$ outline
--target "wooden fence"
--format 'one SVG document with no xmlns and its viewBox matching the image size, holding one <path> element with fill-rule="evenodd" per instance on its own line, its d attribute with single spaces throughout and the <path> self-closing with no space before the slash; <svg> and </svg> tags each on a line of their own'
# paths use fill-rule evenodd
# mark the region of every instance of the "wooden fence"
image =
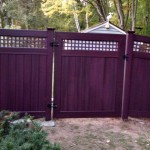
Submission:
<svg viewBox="0 0 150 150">
<path fill-rule="evenodd" d="M 51 72 L 52 64 L 52 49 L 49 44 L 53 39 L 53 30 L 41 31 L 13 30 L 9 30 L 1 29 L 0 32 L 0 110 L 4 110 L 17 111 L 21 113 L 29 113 L 36 116 L 49 116 L 49 110 L 47 107 L 47 103 L 50 103 L 51 95 L 51 78 L 52 70 Z"/>
<path fill-rule="evenodd" d="M 137 35 L 134 35 L 133 32 L 129 32 L 127 36 L 126 45 L 127 45 L 126 50 L 126 60 L 124 70 L 124 86 L 122 114 L 123 119 L 129 117 L 127 116 L 138 117 L 150 117 L 150 68 L 150 37 L 146 37 Z"/>
<path fill-rule="evenodd" d="M 38 117 L 45 116 L 47 120 L 50 119 L 50 110 L 47 106 L 50 102 L 51 98 L 52 80 L 52 59 L 53 49 L 55 54 L 54 91 L 54 101 L 57 107 L 54 111 L 54 117 L 121 117 L 126 120 L 128 116 L 137 117 L 150 117 L 150 45 L 150 38 L 142 36 L 136 35 L 132 32 L 130 32 L 126 35 L 91 34 L 87 33 L 72 33 L 54 32 L 53 28 L 46 31 L 20 30 L 10 30 L 0 29 L 0 110 L 6 109 L 12 111 L 17 111 L 23 113 L 29 113 Z"/>
<path fill-rule="evenodd" d="M 55 53 L 55 101 L 59 108 L 55 110 L 55 116 L 58 117 L 109 117 L 120 116 L 121 112 L 122 95 L 123 79 L 123 74 L 124 62 L 123 57 L 125 49 L 125 35 L 115 35 L 93 34 L 67 33 L 62 33 L 58 32 L 60 33 L 56 33 L 56 41 L 61 44 L 56 48 Z"/>
</svg>

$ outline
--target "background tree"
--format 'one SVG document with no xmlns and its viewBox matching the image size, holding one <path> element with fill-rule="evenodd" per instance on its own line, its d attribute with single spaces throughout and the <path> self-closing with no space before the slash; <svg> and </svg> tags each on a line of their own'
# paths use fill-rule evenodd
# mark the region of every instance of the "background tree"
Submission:
<svg viewBox="0 0 150 150">
<path fill-rule="evenodd" d="M 95 8 L 99 16 L 99 21 L 102 22 L 106 21 L 107 20 L 107 16 L 109 12 L 109 0 L 80 0 L 83 2 L 87 2 L 85 3 L 89 4 L 94 8 Z"/>
<path fill-rule="evenodd" d="M 149 25 L 150 21 L 150 5 L 149 0 L 54 0 L 27 0 L 29 1 L 23 0 L 0 0 L 0 28 L 10 28 L 33 29 L 45 29 L 48 27 L 53 27 L 60 31 L 79 31 L 89 27 L 95 24 L 105 22 L 110 11 L 114 14 L 110 21 L 114 24 L 125 30 L 135 30 L 137 34 L 150 35 L 150 29 Z"/>
<path fill-rule="evenodd" d="M 0 24 L 1 28 L 4 28 L 8 21 L 8 18 L 7 13 L 8 13 L 6 9 L 5 8 L 7 0 L 0 0 Z"/>
<path fill-rule="evenodd" d="M 96 13 L 94 9 L 90 7 L 92 6 L 90 5 L 83 5 L 83 3 L 79 0 L 57 0 L 53 1 L 49 0 L 46 0 L 41 3 L 42 9 L 45 15 L 51 19 L 56 15 L 54 14 L 59 14 L 61 17 L 62 15 L 64 16 L 70 20 L 74 20 L 74 22 L 70 22 L 65 20 L 64 18 L 61 19 L 64 25 L 63 24 L 62 29 L 63 31 L 63 26 L 67 23 L 69 27 L 73 28 L 74 24 L 75 26 L 77 28 L 71 31 L 76 31 L 76 29 L 79 33 L 79 31 L 86 28 L 89 24 L 93 23 L 93 20 L 97 20 L 98 16 L 95 15 Z M 64 23 L 64 19 L 65 21 Z"/>
<path fill-rule="evenodd" d="M 41 9 L 41 0 L 27 0 L 29 1 L 23 0 L 6 0 L 2 2 L 2 0 L 1 1 L 1 14 L 0 14 L 2 22 L 1 20 L 2 29 L 3 28 L 18 28 L 27 29 L 31 28 L 38 29 L 42 29 L 46 27 L 47 25 L 47 20 L 43 13 Z"/>
<path fill-rule="evenodd" d="M 97 10 L 97 14 L 99 15 L 100 21 L 101 22 L 106 21 L 107 15 L 110 13 L 108 12 L 112 12 L 118 15 L 115 15 L 115 19 L 114 20 L 117 25 L 119 25 L 119 27 L 125 30 L 126 29 L 135 30 L 136 15 L 137 13 L 138 0 L 82 0 L 82 1 L 86 2 L 92 6 Z"/>
<path fill-rule="evenodd" d="M 137 20 L 136 18 L 137 22 L 136 20 L 136 33 L 143 35 L 150 35 L 150 25 L 149 27 L 150 21 L 150 5 L 149 0 L 140 0 L 138 3 L 138 8 L 136 16 Z"/>
<path fill-rule="evenodd" d="M 59 13 L 60 15 L 64 14 L 67 15 L 65 16 L 70 18 L 70 17 L 73 13 L 73 16 L 77 30 L 78 30 L 79 33 L 80 29 L 80 25 L 78 16 L 79 12 L 78 7 L 79 7 L 78 3 L 74 0 L 57 0 L 53 1 L 49 0 L 45 0 L 44 2 L 43 0 L 41 7 L 42 5 L 42 9 L 44 13 L 44 14 L 50 18 L 54 15 L 52 14 Z"/>
</svg>

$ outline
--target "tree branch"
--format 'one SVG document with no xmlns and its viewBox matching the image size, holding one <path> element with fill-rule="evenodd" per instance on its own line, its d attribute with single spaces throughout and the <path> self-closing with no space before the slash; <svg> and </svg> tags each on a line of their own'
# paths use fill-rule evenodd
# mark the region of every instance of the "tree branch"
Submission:
<svg viewBox="0 0 150 150">
<path fill-rule="evenodd" d="M 125 21 L 124 26 L 124 28 L 126 28 L 128 21 L 130 9 L 130 4 L 129 0 L 128 0 L 127 5 L 127 12 Z"/>
<path fill-rule="evenodd" d="M 132 31 L 135 31 L 135 26 L 136 18 L 136 14 L 137 8 L 138 0 L 132 0 Z"/>
<path fill-rule="evenodd" d="M 118 12 L 120 20 L 120 26 L 123 30 L 124 28 L 124 14 L 123 10 L 122 1 L 120 0 L 118 0 Z"/>
</svg>

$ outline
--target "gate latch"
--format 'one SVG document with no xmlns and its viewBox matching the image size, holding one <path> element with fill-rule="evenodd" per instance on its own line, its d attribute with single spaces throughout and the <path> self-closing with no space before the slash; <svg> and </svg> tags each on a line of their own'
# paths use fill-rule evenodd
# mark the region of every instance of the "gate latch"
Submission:
<svg viewBox="0 0 150 150">
<path fill-rule="evenodd" d="M 47 106 L 48 108 L 52 108 L 52 107 L 56 109 L 58 107 L 57 104 L 53 104 L 52 106 L 52 104 L 48 104 Z"/>
<path fill-rule="evenodd" d="M 128 61 L 128 57 L 129 59 L 128 54 L 124 54 L 126 55 L 123 55 L 123 59 L 127 61 Z"/>
<path fill-rule="evenodd" d="M 52 47 L 58 47 L 59 45 L 59 43 L 57 42 L 51 42 L 50 45 Z"/>
</svg>

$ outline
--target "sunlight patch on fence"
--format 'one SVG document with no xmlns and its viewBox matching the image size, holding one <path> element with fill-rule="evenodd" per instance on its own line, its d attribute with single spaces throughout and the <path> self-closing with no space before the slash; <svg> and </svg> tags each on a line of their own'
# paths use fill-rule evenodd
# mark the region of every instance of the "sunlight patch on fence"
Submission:
<svg viewBox="0 0 150 150">
<path fill-rule="evenodd" d="M 133 51 L 146 53 L 150 53 L 150 43 L 140 42 L 134 41 Z"/>
<path fill-rule="evenodd" d="M 93 51 L 118 51 L 118 42 L 114 41 L 93 41 L 77 40 L 63 40 L 63 50 L 78 50 Z"/>
<path fill-rule="evenodd" d="M 0 36 L 0 47 L 4 47 L 8 48 L 6 47 L 10 48 L 8 47 L 15 48 L 36 48 L 43 49 L 47 48 L 47 46 L 46 42 L 47 44 L 46 40 L 48 39 L 41 37 L 21 37 L 17 36 L 19 37 L 15 36 Z"/>
</svg>

